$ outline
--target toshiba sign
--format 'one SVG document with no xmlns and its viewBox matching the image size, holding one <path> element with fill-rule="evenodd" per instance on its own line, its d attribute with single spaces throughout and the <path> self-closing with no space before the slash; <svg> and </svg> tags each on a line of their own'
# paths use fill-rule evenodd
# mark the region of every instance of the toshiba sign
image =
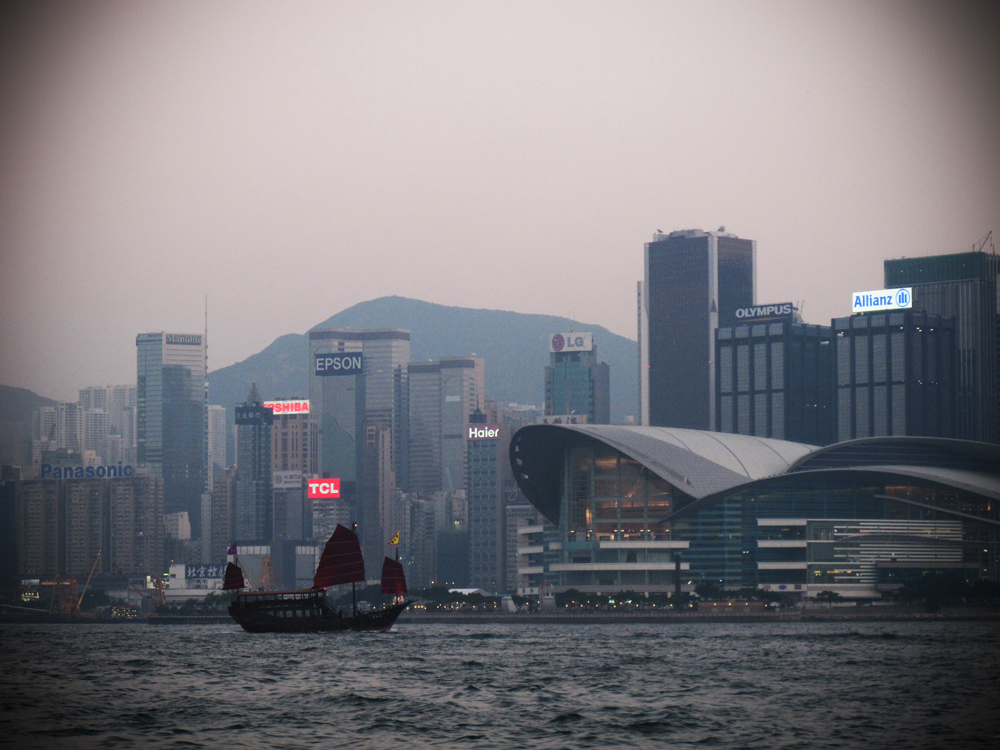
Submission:
<svg viewBox="0 0 1000 750">
<path fill-rule="evenodd" d="M 284 414 L 290 414 L 309 413 L 310 409 L 308 399 L 268 401 L 263 402 L 263 407 L 271 409 L 275 415 Z"/>
<path fill-rule="evenodd" d="M 340 482 L 339 478 L 330 478 L 328 479 L 309 479 L 307 483 L 309 499 L 340 499 Z"/>
<path fill-rule="evenodd" d="M 467 440 L 474 440 L 497 439 L 500 433 L 499 425 L 493 424 L 476 424 L 474 425 L 469 425 L 467 431 Z"/>
</svg>

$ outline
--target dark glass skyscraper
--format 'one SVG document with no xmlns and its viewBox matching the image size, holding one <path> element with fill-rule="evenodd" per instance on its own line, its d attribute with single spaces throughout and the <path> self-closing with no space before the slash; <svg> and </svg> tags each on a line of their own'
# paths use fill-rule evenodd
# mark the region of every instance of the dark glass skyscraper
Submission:
<svg viewBox="0 0 1000 750">
<path fill-rule="evenodd" d="M 716 377 L 717 410 L 715 427 L 717 431 L 789 440 L 814 445 L 827 445 L 835 440 L 834 417 L 830 402 L 832 391 L 831 328 L 789 321 L 763 322 L 718 329 L 716 344 Z"/>
<path fill-rule="evenodd" d="M 138 335 L 136 340 L 137 352 L 136 428 L 138 462 L 163 478 L 164 513 L 187 511 L 192 524 L 192 534 L 200 537 L 200 504 L 205 482 L 206 358 L 202 334 L 176 334 L 157 332 Z"/>
<path fill-rule="evenodd" d="M 710 429 L 714 426 L 715 371 L 713 366 L 715 329 L 736 324 L 735 310 L 754 305 L 756 242 L 737 237 L 721 230 L 717 232 L 690 230 L 654 235 L 653 241 L 645 244 L 645 274 L 639 298 L 640 386 L 640 411 L 644 425 Z"/>
<path fill-rule="evenodd" d="M 588 424 L 610 424 L 610 368 L 608 364 L 598 361 L 596 344 L 591 333 L 573 333 L 557 333 L 550 338 L 550 363 L 545 369 L 545 415 L 586 415 Z"/>
<path fill-rule="evenodd" d="M 998 321 L 998 278 L 1000 274 L 1000 256 L 982 251 L 925 257 L 885 260 L 884 265 L 886 288 L 913 287 L 913 310 L 955 317 L 955 336 L 957 341 L 956 390 L 954 437 L 987 442 L 1000 442 L 1000 399 L 997 392 L 1000 384 L 1000 325 Z"/>
<path fill-rule="evenodd" d="M 271 458 L 273 413 L 271 409 L 263 406 L 255 382 L 251 388 L 245 403 L 236 407 L 235 420 L 237 435 L 237 450 L 235 516 L 235 530 L 237 541 L 241 543 L 269 543 L 273 536 L 273 516 Z"/>
<path fill-rule="evenodd" d="M 921 436 L 954 437 L 955 396 L 954 379 L 955 357 L 955 323 L 953 318 L 910 311 L 899 312 L 871 313 L 834 319 L 836 409 L 837 441 L 882 436 Z"/>
</svg>

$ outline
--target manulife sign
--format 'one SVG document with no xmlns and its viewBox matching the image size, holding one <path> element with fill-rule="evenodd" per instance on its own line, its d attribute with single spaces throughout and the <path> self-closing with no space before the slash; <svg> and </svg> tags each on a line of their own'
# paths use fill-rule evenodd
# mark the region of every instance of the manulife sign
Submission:
<svg viewBox="0 0 1000 750">
<path fill-rule="evenodd" d="M 908 309 L 912 307 L 912 288 L 887 289 L 864 292 L 855 292 L 852 296 L 852 313 Z"/>
</svg>

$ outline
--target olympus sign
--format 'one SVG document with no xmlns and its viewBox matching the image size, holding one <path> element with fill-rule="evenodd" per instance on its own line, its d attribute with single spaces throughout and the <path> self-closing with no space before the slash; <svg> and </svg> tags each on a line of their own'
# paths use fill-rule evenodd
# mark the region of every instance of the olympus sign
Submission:
<svg viewBox="0 0 1000 750">
<path fill-rule="evenodd" d="M 900 288 L 899 289 L 877 290 L 869 292 L 858 292 L 852 294 L 852 313 L 891 310 L 908 309 L 912 307 L 912 288 Z"/>
<path fill-rule="evenodd" d="M 739 320 L 745 320 L 780 319 L 793 318 L 795 310 L 793 303 L 784 303 L 761 305 L 737 309 L 734 316 Z"/>
</svg>

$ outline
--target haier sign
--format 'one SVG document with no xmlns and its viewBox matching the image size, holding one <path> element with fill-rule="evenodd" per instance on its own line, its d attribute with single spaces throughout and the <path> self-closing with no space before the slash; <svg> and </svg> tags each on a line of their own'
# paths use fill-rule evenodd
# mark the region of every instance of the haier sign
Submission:
<svg viewBox="0 0 1000 750">
<path fill-rule="evenodd" d="M 482 440 L 495 439 L 499 438 L 500 432 L 500 426 L 496 424 L 476 424 L 472 425 L 468 425 L 467 436 L 467 440 Z"/>
<path fill-rule="evenodd" d="M 363 361 L 361 352 L 339 353 L 316 354 L 314 362 L 314 374 L 318 376 L 330 376 L 357 375 L 363 373 Z"/>
<path fill-rule="evenodd" d="M 340 499 L 340 482 L 339 478 L 330 478 L 324 479 L 311 479 L 307 480 L 308 494 L 308 499 Z"/>
<path fill-rule="evenodd" d="M 900 288 L 898 289 L 878 290 L 874 291 L 853 293 L 852 300 L 852 313 L 907 309 L 912 308 L 912 288 Z"/>
<path fill-rule="evenodd" d="M 568 332 L 554 334 L 550 340 L 550 353 L 581 351 L 593 351 L 593 333 L 586 333 Z"/>
</svg>

